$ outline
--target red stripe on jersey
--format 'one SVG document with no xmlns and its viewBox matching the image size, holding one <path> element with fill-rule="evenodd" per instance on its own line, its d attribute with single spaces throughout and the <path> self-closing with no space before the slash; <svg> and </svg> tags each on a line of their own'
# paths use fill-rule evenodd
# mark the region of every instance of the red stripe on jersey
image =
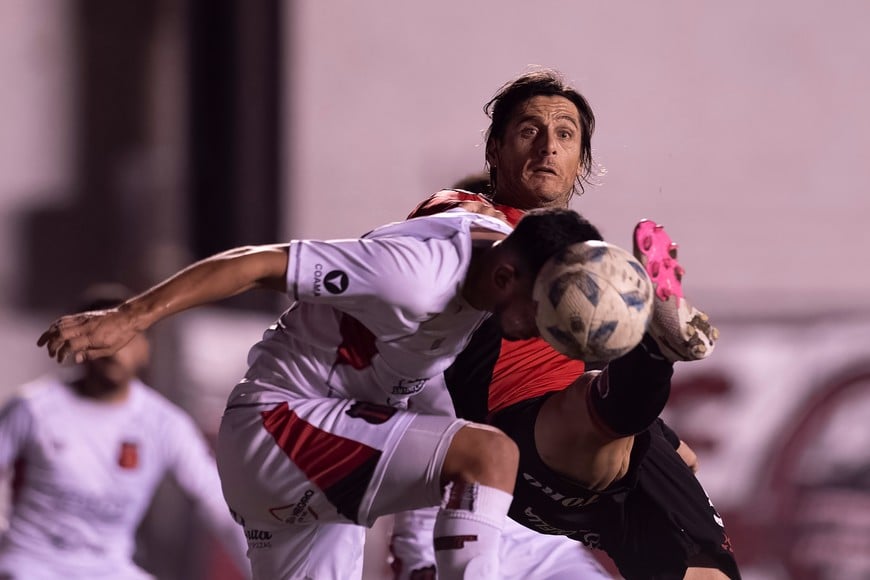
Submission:
<svg viewBox="0 0 870 580">
<path fill-rule="evenodd" d="M 361 323 L 353 317 L 343 314 L 340 323 L 340 332 L 342 341 L 338 348 L 336 363 L 341 364 L 349 364 L 355 369 L 359 370 L 370 366 L 372 358 L 377 354 L 376 341 L 374 334 Z"/>
<path fill-rule="evenodd" d="M 516 225 L 524 215 L 523 211 L 503 204 L 493 203 L 492 205 L 497 209 L 503 213 L 507 217 L 509 222 L 512 226 L 516 226 Z"/>
<path fill-rule="evenodd" d="M 529 340 L 517 341 L 502 340 L 500 355 L 495 364 L 489 389 L 488 408 L 490 413 L 498 411 L 515 403 L 539 396 L 550 391 L 562 390 L 578 378 L 586 368 L 582 361 L 569 358 L 555 351 L 547 342 L 540 338 L 534 338 Z"/>
<path fill-rule="evenodd" d="M 352 475 L 379 454 L 377 450 L 359 442 L 321 430 L 300 418 L 288 407 L 287 403 L 282 403 L 273 409 L 262 413 L 265 428 L 273 437 L 278 445 L 293 462 L 320 489 L 325 491 Z"/>
<path fill-rule="evenodd" d="M 535 397 L 551 391 L 561 390 L 578 378 L 585 370 L 584 362 L 565 357 L 540 338 L 523 341 L 502 341 L 500 353 L 494 367 L 488 394 L 488 409 L 490 413 L 500 410 L 515 403 Z M 516 225 L 525 212 L 509 206 L 493 202 L 485 196 L 457 190 L 441 190 L 416 207 L 409 217 L 416 217 L 440 212 L 459 206 L 462 201 L 469 201 L 486 203 L 501 211 L 512 225 Z"/>
<path fill-rule="evenodd" d="M 464 201 L 470 201 L 484 203 L 494 207 L 504 213 L 508 220 L 512 225 L 516 225 L 525 212 L 512 207 L 500 204 L 494 203 L 486 197 L 481 195 L 463 191 L 451 190 L 443 190 L 434 194 L 420 204 L 409 214 L 409 218 L 424 216 L 446 211 L 453 208 L 460 207 L 460 203 Z"/>
</svg>

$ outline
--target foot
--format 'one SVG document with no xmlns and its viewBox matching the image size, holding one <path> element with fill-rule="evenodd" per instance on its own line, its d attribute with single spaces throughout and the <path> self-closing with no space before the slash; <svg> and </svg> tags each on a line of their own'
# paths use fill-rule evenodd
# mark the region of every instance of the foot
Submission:
<svg viewBox="0 0 870 580">
<path fill-rule="evenodd" d="M 655 340 L 663 355 L 671 361 L 686 361 L 702 359 L 710 355 L 720 332 L 709 321 L 708 316 L 687 302 L 683 294 L 681 280 L 685 271 L 677 260 L 677 244 L 673 243 L 662 226 L 648 220 L 643 220 L 635 227 L 633 239 L 634 254 L 647 271 L 655 288 L 653 314 L 647 331 Z"/>
</svg>

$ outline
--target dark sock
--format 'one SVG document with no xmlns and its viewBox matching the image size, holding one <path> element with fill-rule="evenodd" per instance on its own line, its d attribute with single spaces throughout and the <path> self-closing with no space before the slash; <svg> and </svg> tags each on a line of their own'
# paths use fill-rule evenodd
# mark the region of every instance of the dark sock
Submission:
<svg viewBox="0 0 870 580">
<path fill-rule="evenodd" d="M 590 411 L 598 424 L 618 436 L 627 436 L 641 432 L 655 420 L 664 408 L 670 393 L 670 380 L 673 373 L 673 364 L 664 358 L 650 335 L 645 334 L 640 344 L 627 354 L 610 362 L 591 384 L 587 395 Z"/>
</svg>

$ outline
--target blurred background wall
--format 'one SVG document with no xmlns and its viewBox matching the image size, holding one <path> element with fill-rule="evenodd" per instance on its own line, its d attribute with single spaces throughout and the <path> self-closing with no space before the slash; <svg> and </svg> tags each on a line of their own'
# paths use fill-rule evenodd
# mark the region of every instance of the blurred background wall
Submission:
<svg viewBox="0 0 870 580">
<path fill-rule="evenodd" d="M 54 366 L 33 344 L 41 331 L 89 283 L 112 279 L 141 289 L 193 260 L 233 246 L 302 237 L 354 237 L 383 222 L 401 219 L 420 199 L 483 166 L 484 105 L 501 84 L 535 64 L 558 68 L 589 98 L 598 120 L 593 146 L 600 174 L 574 206 L 598 224 L 610 240 L 628 246 L 633 223 L 646 216 L 665 224 L 679 243 L 693 297 L 715 316 L 724 333 L 719 351 L 708 362 L 680 367 L 669 417 L 699 449 L 702 481 L 723 512 L 750 578 L 870 578 L 870 462 L 865 459 L 870 378 L 870 281 L 865 253 L 870 237 L 870 113 L 870 37 L 863 32 L 870 9 L 862 0 L 701 3 L 678 0 L 637 3 L 496 0 L 436 3 L 327 1 L 139 0 L 4 0 L 0 5 L 0 341 L 5 394 Z M 246 348 L 287 302 L 255 295 L 158 325 L 152 384 L 192 412 L 207 432 L 214 433 L 226 393 L 243 369 Z M 195 560 L 182 547 L 192 524 L 164 508 L 149 516 L 149 564 L 165 578 L 213 577 L 217 556 L 206 541 Z M 183 505 L 169 489 L 162 505 Z"/>
</svg>

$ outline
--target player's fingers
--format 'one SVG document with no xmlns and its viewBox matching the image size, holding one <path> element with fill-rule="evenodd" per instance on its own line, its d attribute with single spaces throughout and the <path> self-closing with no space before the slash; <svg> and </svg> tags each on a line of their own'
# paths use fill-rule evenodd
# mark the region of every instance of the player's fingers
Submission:
<svg viewBox="0 0 870 580">
<path fill-rule="evenodd" d="M 94 360 L 114 354 L 115 349 L 108 347 L 104 348 L 93 348 L 80 352 L 76 355 L 75 362 L 81 363 Z"/>
<path fill-rule="evenodd" d="M 54 358 L 57 354 L 58 351 L 65 341 L 56 334 L 58 333 L 51 331 L 47 331 L 40 339 L 46 347 L 50 357 Z"/>
<path fill-rule="evenodd" d="M 38 346 L 49 344 L 53 341 L 62 340 L 78 334 L 81 321 L 71 316 L 66 316 L 56 320 L 42 333 L 37 342 Z"/>
<path fill-rule="evenodd" d="M 95 345 L 90 334 L 83 334 L 81 335 L 72 337 L 62 341 L 58 344 L 57 355 L 58 362 L 63 362 L 70 358 L 76 362 L 82 362 L 91 358 L 97 358 L 88 356 L 89 352 L 103 347 L 100 345 Z"/>
<path fill-rule="evenodd" d="M 40 338 L 38 344 L 46 346 L 49 354 L 51 357 L 55 357 L 68 340 L 68 337 L 54 327 L 45 332 Z"/>
<path fill-rule="evenodd" d="M 70 355 L 73 354 L 69 346 L 68 342 L 62 341 L 57 343 L 53 351 L 50 347 L 49 352 L 59 363 L 65 362 Z"/>
<path fill-rule="evenodd" d="M 48 328 L 40 335 L 37 342 L 37 346 L 41 346 L 45 345 L 60 335 L 60 328 L 59 326 L 60 320 L 57 320 L 51 323 Z"/>
</svg>

